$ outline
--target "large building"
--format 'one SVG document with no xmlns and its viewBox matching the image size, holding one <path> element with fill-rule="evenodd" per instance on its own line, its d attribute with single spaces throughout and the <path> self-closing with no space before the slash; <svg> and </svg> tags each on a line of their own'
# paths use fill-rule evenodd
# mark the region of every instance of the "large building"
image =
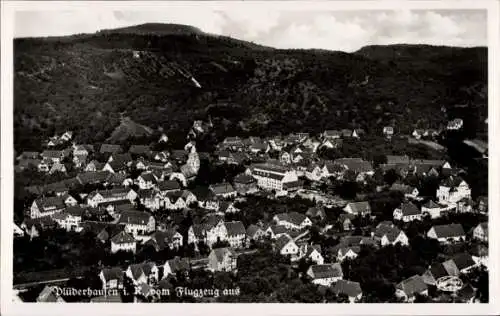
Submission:
<svg viewBox="0 0 500 316">
<path fill-rule="evenodd" d="M 263 189 L 267 190 L 282 191 L 286 191 L 291 190 L 300 186 L 300 182 L 297 175 L 295 171 L 284 167 L 277 164 L 266 163 L 262 164 L 256 164 L 251 166 L 250 169 L 251 174 L 257 181 L 257 185 Z"/>
</svg>

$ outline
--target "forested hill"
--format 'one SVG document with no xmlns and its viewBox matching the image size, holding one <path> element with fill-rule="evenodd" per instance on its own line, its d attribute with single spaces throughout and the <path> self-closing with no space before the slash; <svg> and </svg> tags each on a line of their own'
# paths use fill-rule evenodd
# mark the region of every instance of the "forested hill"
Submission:
<svg viewBox="0 0 500 316">
<path fill-rule="evenodd" d="M 78 142 L 98 142 L 109 138 L 122 117 L 127 117 L 154 130 L 161 127 L 174 139 L 183 138 L 194 119 L 211 117 L 218 135 L 258 134 L 265 135 L 297 131 L 318 132 L 328 128 L 335 129 L 357 127 L 379 134 L 383 125 L 392 124 L 398 132 L 407 132 L 416 127 L 438 128 L 454 117 L 464 117 L 466 132 L 471 135 L 484 126 L 483 122 L 487 115 L 487 48 L 461 48 L 403 45 L 366 47 L 354 53 L 333 52 L 320 50 L 278 50 L 231 38 L 206 34 L 192 27 L 148 25 L 69 37 L 16 39 L 14 45 L 15 55 L 15 150 L 36 149 L 41 139 L 64 130 L 74 130 Z"/>
</svg>

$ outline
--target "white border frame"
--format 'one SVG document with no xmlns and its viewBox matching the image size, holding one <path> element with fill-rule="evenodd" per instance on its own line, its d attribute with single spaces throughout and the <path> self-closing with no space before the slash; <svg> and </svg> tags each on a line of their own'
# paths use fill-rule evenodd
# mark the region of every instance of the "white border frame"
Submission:
<svg viewBox="0 0 500 316">
<path fill-rule="evenodd" d="M 494 194 L 500 186 L 498 168 L 499 147 L 494 135 L 498 135 L 499 107 L 494 105 L 499 103 L 499 68 L 498 64 L 500 31 L 499 26 L 499 2 L 493 1 L 464 0 L 460 1 L 380 1 L 285 1 L 235 1 L 184 1 L 168 2 L 134 1 L 93 1 L 83 2 L 47 1 L 1 1 L 1 98 L 1 196 L 1 272 L 1 312 L 5 315 L 23 315 L 30 314 L 53 315 L 86 315 L 97 312 L 105 314 L 127 315 L 166 312 L 164 304 L 122 304 L 118 303 L 102 304 L 76 303 L 72 304 L 32 304 L 12 302 L 12 273 L 13 173 L 13 61 L 12 57 L 14 21 L 14 12 L 23 10 L 30 11 L 46 11 L 73 10 L 82 8 L 123 10 L 127 9 L 144 11 L 175 6 L 203 6 L 211 9 L 243 7 L 247 10 L 284 10 L 294 11 L 347 10 L 381 10 L 408 9 L 486 9 L 488 13 L 488 34 L 489 148 L 489 188 L 494 188 L 489 195 L 489 222 L 499 222 L 500 216 L 496 211 L 500 203 L 498 194 Z M 233 315 L 247 312 L 258 315 L 268 314 L 277 315 L 323 315 L 340 314 L 361 315 L 365 314 L 396 315 L 410 314 L 475 315 L 500 314 L 499 290 L 500 282 L 498 271 L 499 247 L 499 231 L 490 228 L 489 232 L 490 300 L 489 304 L 389 304 L 321 304 L 203 304 L 169 304 L 167 312 L 177 314 L 202 314 Z"/>
</svg>

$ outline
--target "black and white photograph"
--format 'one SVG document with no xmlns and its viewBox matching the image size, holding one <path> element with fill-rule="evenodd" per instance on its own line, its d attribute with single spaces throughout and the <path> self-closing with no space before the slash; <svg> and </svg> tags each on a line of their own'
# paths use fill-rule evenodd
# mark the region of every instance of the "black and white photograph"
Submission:
<svg viewBox="0 0 500 316">
<path fill-rule="evenodd" d="M 446 303 L 464 314 L 472 303 L 485 315 L 498 308 L 498 236 L 488 229 L 498 205 L 492 162 L 499 155 L 492 143 L 498 103 L 498 86 L 492 66 L 498 59 L 498 1 L 457 2 L 433 1 L 438 6 L 416 6 L 420 1 L 407 1 L 408 7 L 379 3 L 328 1 L 121 2 L 7 2 L 2 4 L 2 26 L 10 37 L 2 37 L 2 271 L 10 276 L 1 301 L 18 307 L 20 316 L 32 313 L 21 304 L 42 303 L 155 303 L 214 303 L 205 306 L 232 306 L 235 313 L 246 312 L 233 303 L 316 303 L 327 314 L 349 311 L 368 303 L 388 303 L 400 308 L 413 304 L 410 313 Z M 298 304 L 279 310 L 279 314 L 294 313 L 295 305 L 307 315 L 310 304 Z M 391 313 L 392 305 L 380 309 L 366 308 L 365 313 Z M 83 304 L 97 309 L 106 304 Z M 451 313 L 446 307 L 437 314 Z"/>
</svg>

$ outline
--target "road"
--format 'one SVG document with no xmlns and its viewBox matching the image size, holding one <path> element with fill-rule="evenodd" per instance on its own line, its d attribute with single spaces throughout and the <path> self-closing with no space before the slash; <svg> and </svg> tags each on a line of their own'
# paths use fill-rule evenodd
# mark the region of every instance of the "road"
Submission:
<svg viewBox="0 0 500 316">
<path fill-rule="evenodd" d="M 84 276 L 72 276 L 74 277 L 69 277 L 40 281 L 15 284 L 13 286 L 14 289 L 19 290 L 38 285 L 53 285 L 58 283 L 65 282 L 73 278 L 81 279 Z M 208 263 L 208 258 L 201 258 L 199 259 L 195 259 L 190 261 L 191 265 L 193 269 L 198 269 L 205 268 Z M 236 251 L 237 255 L 247 254 L 251 254 L 257 252 L 257 249 L 250 250 Z"/>
</svg>

